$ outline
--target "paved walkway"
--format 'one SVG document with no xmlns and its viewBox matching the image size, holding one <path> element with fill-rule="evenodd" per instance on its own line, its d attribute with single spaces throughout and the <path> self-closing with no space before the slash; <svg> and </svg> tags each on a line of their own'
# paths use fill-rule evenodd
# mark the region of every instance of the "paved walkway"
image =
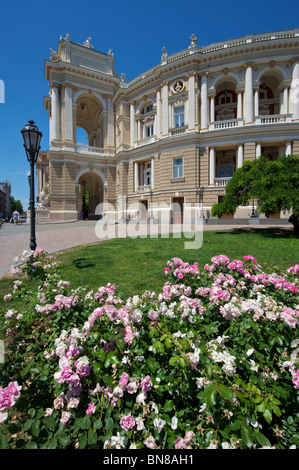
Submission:
<svg viewBox="0 0 299 470">
<path fill-rule="evenodd" d="M 115 232 L 118 227 L 114 225 L 109 227 L 107 232 L 99 231 L 96 234 L 96 227 L 97 221 L 77 221 L 77 222 L 54 224 L 36 224 L 36 234 L 37 246 L 46 250 L 47 252 L 52 253 L 77 246 L 87 244 L 100 242 L 115 237 Z M 10 223 L 4 223 L 0 231 L 0 276 L 9 270 L 14 258 L 25 250 L 29 250 L 30 234 L 30 224 L 22 224 L 15 226 Z M 247 220 L 244 220 L 244 224 L 203 224 L 203 231 L 231 230 L 237 228 L 244 228 L 248 229 L 252 228 L 267 229 L 274 227 L 288 229 L 293 227 L 289 224 L 280 225 L 279 222 L 274 225 L 266 225 L 260 224 L 256 226 L 247 224 Z M 165 226 L 163 227 L 155 225 L 154 229 L 164 233 L 169 231 L 172 232 L 172 226 Z M 147 232 L 147 224 L 140 224 L 140 231 L 135 235 L 140 235 Z"/>
</svg>

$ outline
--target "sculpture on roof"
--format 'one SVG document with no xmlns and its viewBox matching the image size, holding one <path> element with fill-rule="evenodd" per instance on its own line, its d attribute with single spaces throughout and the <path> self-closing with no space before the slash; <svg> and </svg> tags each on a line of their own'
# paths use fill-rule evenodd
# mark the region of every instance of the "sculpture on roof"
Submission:
<svg viewBox="0 0 299 470">
<path fill-rule="evenodd" d="M 59 53 L 50 48 L 51 52 L 50 55 L 50 59 L 52 62 L 56 62 L 60 61 L 60 57 Z"/>
<path fill-rule="evenodd" d="M 165 47 L 166 46 L 163 46 L 161 60 L 161 64 L 166 63 L 167 63 L 168 53 Z"/>
<path fill-rule="evenodd" d="M 90 43 L 91 37 L 88 37 L 86 41 L 84 42 L 84 46 L 90 48 L 90 49 L 94 49 L 93 45 Z"/>
<path fill-rule="evenodd" d="M 193 33 L 190 38 L 191 39 L 191 43 L 189 47 L 187 48 L 189 49 L 193 49 L 197 47 L 197 38 L 194 33 Z"/>
</svg>

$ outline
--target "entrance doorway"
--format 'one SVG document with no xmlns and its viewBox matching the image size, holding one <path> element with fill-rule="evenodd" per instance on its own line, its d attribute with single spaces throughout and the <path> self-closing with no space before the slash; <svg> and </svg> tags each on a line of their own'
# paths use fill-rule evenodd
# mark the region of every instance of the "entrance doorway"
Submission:
<svg viewBox="0 0 299 470">
<path fill-rule="evenodd" d="M 101 219 L 102 215 L 101 205 L 103 202 L 103 186 L 102 182 L 98 176 L 94 174 L 90 173 L 84 173 L 79 179 L 80 192 L 79 193 L 78 207 L 80 218 L 91 220 Z"/>
<path fill-rule="evenodd" d="M 177 198 L 173 198 L 173 223 L 176 224 L 181 224 L 183 223 L 184 213 L 184 198 L 182 197 L 175 197 Z"/>
<path fill-rule="evenodd" d="M 139 202 L 139 218 L 141 218 L 143 220 L 147 219 L 148 215 L 148 202 L 147 200 L 143 200 Z"/>
</svg>

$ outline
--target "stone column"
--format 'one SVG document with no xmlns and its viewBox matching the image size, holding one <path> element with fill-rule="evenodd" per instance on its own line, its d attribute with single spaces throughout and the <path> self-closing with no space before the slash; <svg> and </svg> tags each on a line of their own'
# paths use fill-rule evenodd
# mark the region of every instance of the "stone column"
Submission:
<svg viewBox="0 0 299 470">
<path fill-rule="evenodd" d="M 151 160 L 151 189 L 154 189 L 154 156 Z"/>
<path fill-rule="evenodd" d="M 162 135 L 164 136 L 168 135 L 169 129 L 169 109 L 168 100 L 168 82 L 166 82 L 162 84 Z"/>
<path fill-rule="evenodd" d="M 60 108 L 59 103 L 59 90 L 57 86 L 53 84 L 52 83 L 51 94 L 51 140 L 55 140 L 59 139 L 59 112 Z"/>
<path fill-rule="evenodd" d="M 292 153 L 292 144 L 291 142 L 287 142 L 286 145 L 286 150 L 285 152 L 286 156 L 289 155 L 293 154 Z"/>
<path fill-rule="evenodd" d="M 259 115 L 259 90 L 257 87 L 254 91 L 254 115 L 255 117 Z"/>
<path fill-rule="evenodd" d="M 237 118 L 242 118 L 243 116 L 243 108 L 242 104 L 243 100 L 242 91 L 239 91 L 237 97 Z"/>
<path fill-rule="evenodd" d="M 134 147 L 135 137 L 135 103 L 133 100 L 130 104 L 130 137 L 131 147 Z"/>
<path fill-rule="evenodd" d="M 215 122 L 215 96 L 211 96 L 210 99 L 210 122 Z"/>
<path fill-rule="evenodd" d="M 261 155 L 261 145 L 262 144 L 258 143 L 256 145 L 256 158 L 259 158 Z"/>
<path fill-rule="evenodd" d="M 248 123 L 252 123 L 253 121 L 253 91 L 252 70 L 252 65 L 253 64 L 249 63 L 245 65 L 245 122 Z"/>
<path fill-rule="evenodd" d="M 215 150 L 214 148 L 210 148 L 209 151 L 209 183 L 210 185 L 214 185 L 215 184 L 216 166 L 216 155 Z"/>
<path fill-rule="evenodd" d="M 195 129 L 195 73 L 191 73 L 189 76 L 188 83 L 188 126 L 189 130 L 191 130 Z"/>
<path fill-rule="evenodd" d="M 65 97 L 65 140 L 72 141 L 73 141 L 73 113 L 72 92 L 72 88 L 66 86 L 64 91 Z"/>
<path fill-rule="evenodd" d="M 203 74 L 201 77 L 201 129 L 207 129 L 208 127 L 208 78 L 207 74 Z"/>
<path fill-rule="evenodd" d="M 284 114 L 288 114 L 289 110 L 288 104 L 289 100 L 288 93 L 288 87 L 285 87 L 283 93 L 283 112 Z"/>
<path fill-rule="evenodd" d="M 134 191 L 136 192 L 138 191 L 139 183 L 139 166 L 138 162 L 134 162 Z"/>
<path fill-rule="evenodd" d="M 291 90 L 290 97 L 291 111 L 293 114 L 293 120 L 299 120 L 299 57 L 297 57 L 293 60 L 292 69 L 292 77 Z"/>
<path fill-rule="evenodd" d="M 156 94 L 156 137 L 159 138 L 160 138 L 161 134 L 161 90 L 159 89 L 157 89 Z"/>
<path fill-rule="evenodd" d="M 140 118 L 137 122 L 137 141 L 141 140 L 142 136 L 141 135 L 141 121 Z"/>
<path fill-rule="evenodd" d="M 241 143 L 239 146 L 238 144 L 237 155 L 237 163 L 236 161 L 237 165 L 237 169 L 241 168 L 243 164 L 243 146 Z"/>
<path fill-rule="evenodd" d="M 109 148 L 110 147 L 114 147 L 114 128 L 115 130 L 114 121 L 114 112 L 112 100 L 110 97 L 108 97 L 107 102 L 108 113 L 107 114 L 107 126 L 108 134 L 107 139 Z"/>
</svg>

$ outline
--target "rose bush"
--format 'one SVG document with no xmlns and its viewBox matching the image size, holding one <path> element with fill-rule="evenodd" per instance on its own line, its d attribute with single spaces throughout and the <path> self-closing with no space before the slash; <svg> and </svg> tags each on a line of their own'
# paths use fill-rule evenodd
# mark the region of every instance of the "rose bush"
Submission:
<svg viewBox="0 0 299 470">
<path fill-rule="evenodd" d="M 114 285 L 108 284 L 95 292 L 81 288 L 73 290 L 67 281 L 60 279 L 57 261 L 41 251 L 29 255 L 25 267 L 28 273 L 41 275 L 42 281 L 37 292 L 26 292 L 21 281 L 15 281 L 13 292 L 5 295 L 8 307 L 1 316 L 1 337 L 5 342 L 5 363 L 0 366 L 0 399 L 7 387 L 13 387 L 15 393 L 11 408 L 5 408 L 0 439 L 1 448 L 161 448 L 176 449 L 294 447 L 299 445 L 298 421 L 299 357 L 298 323 L 299 319 L 298 279 L 299 265 L 292 266 L 284 273 L 267 274 L 251 255 L 241 260 L 231 260 L 225 255 L 216 256 L 200 270 L 197 263 L 191 265 L 173 257 L 164 270 L 166 281 L 160 293 L 147 291 L 126 300 L 118 298 Z M 12 309 L 15 297 L 23 300 L 22 309 Z"/>
</svg>

